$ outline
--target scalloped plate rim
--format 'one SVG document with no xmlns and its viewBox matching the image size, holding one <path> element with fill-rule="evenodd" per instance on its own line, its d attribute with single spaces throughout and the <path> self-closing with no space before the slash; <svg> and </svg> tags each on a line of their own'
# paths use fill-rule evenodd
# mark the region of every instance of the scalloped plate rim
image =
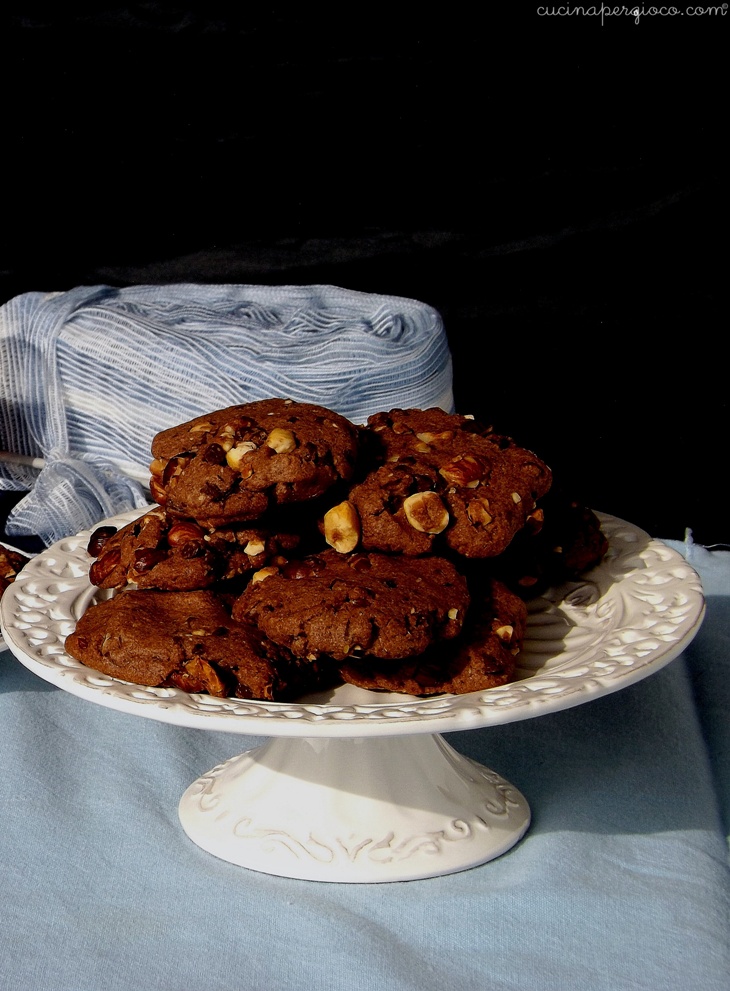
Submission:
<svg viewBox="0 0 730 991">
<path fill-rule="evenodd" d="M 673 661 L 695 636 L 704 618 L 705 606 L 700 577 L 677 551 L 624 520 L 598 511 L 603 526 L 615 534 L 624 529 L 626 542 L 609 543 L 615 561 L 630 560 L 638 545 L 645 544 L 642 562 L 651 552 L 665 559 L 665 572 L 645 572 L 657 581 L 657 592 L 648 587 L 647 616 L 668 605 L 658 592 L 670 580 L 673 567 L 682 570 L 686 586 L 687 608 L 676 623 L 676 635 L 647 648 L 648 659 L 622 663 L 620 647 L 602 676 L 600 670 L 587 676 L 569 660 L 566 667 L 540 668 L 503 687 L 454 697 L 450 695 L 418 699 L 410 696 L 388 695 L 385 702 L 377 694 L 345 686 L 335 701 L 301 701 L 286 703 L 213 698 L 205 695 L 192 695 L 176 689 L 155 689 L 124 682 L 91 670 L 62 651 L 41 659 L 26 649 L 28 642 L 12 609 L 28 583 L 39 579 L 36 573 L 47 561 L 68 560 L 82 573 L 65 580 L 66 586 L 89 599 L 94 591 L 84 572 L 85 547 L 92 528 L 58 542 L 34 557 L 0 600 L 0 629 L 15 658 L 41 678 L 77 697 L 120 711 L 187 727 L 260 736 L 341 737 L 451 732 L 513 722 L 573 707 L 633 685 Z M 37 629 L 55 632 L 58 640 L 60 622 L 50 617 L 55 598 L 52 593 L 44 598 L 48 612 Z M 597 568 L 562 589 L 589 586 L 609 568 L 609 557 Z M 567 594 L 561 599 L 561 590 L 549 590 L 558 619 L 563 619 Z M 127 512 L 103 522 L 123 523 L 145 512 L 146 508 Z M 622 584 L 636 578 L 641 569 L 635 569 L 610 586 L 622 591 Z M 612 604 L 605 592 L 597 597 L 596 608 Z M 630 630 L 611 629 L 614 641 Z M 524 654 L 529 655 L 529 631 Z M 652 595 L 660 600 L 652 606 Z"/>
</svg>

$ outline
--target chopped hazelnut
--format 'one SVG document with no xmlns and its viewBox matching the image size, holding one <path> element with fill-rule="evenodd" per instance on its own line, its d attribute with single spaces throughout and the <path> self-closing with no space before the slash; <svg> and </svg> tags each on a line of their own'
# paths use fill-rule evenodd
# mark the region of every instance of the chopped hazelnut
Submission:
<svg viewBox="0 0 730 991">
<path fill-rule="evenodd" d="M 324 535 L 327 543 L 340 553 L 348 553 L 354 550 L 359 543 L 361 530 L 359 516 L 353 504 L 346 500 L 327 511 L 324 517 Z"/>
<path fill-rule="evenodd" d="M 288 453 L 296 448 L 296 439 L 294 434 L 289 430 L 277 427 L 272 430 L 266 439 L 266 445 L 277 453 Z"/>
<path fill-rule="evenodd" d="M 467 506 L 467 516 L 472 523 L 484 525 L 491 523 L 493 518 L 489 510 L 489 503 L 487 499 L 478 497 L 471 500 Z"/>
<path fill-rule="evenodd" d="M 435 441 L 447 441 L 453 438 L 453 431 L 448 430 L 436 433 L 431 431 L 423 432 L 417 434 L 418 439 L 427 444 L 431 444 Z"/>
<path fill-rule="evenodd" d="M 265 544 L 262 540 L 259 539 L 255 540 L 249 540 L 244 548 L 244 553 L 248 556 L 256 556 L 264 552 L 265 548 Z"/>
<path fill-rule="evenodd" d="M 226 454 L 226 461 L 229 467 L 242 471 L 242 463 L 246 455 L 257 449 L 257 445 L 250 441 L 243 441 L 228 450 Z"/>
<path fill-rule="evenodd" d="M 273 575 L 278 573 L 279 569 L 273 566 L 268 566 L 258 570 L 252 575 L 251 580 L 252 583 L 260 582 Z"/>
<path fill-rule="evenodd" d="M 150 480 L 149 487 L 151 495 L 155 502 L 163 506 L 164 506 L 167 501 L 167 493 L 156 477 L 153 476 Z"/>
<path fill-rule="evenodd" d="M 446 480 L 450 484 L 463 487 L 477 487 L 485 474 L 485 467 L 480 460 L 470 455 L 459 455 L 440 469 L 440 473 Z"/>
<path fill-rule="evenodd" d="M 425 491 L 416 493 L 406 498 L 403 504 L 404 511 L 410 525 L 419 532 L 438 534 L 444 531 L 449 522 L 449 514 L 438 494 L 432 491 Z"/>
</svg>

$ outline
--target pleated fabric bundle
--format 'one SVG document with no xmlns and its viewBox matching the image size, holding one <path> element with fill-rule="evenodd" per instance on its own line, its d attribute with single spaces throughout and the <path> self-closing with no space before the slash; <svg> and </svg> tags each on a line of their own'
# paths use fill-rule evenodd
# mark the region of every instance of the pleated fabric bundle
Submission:
<svg viewBox="0 0 730 991">
<path fill-rule="evenodd" d="M 6 526 L 9 535 L 38 535 L 48 544 L 125 510 L 146 505 L 151 443 L 154 433 L 200 414 L 239 403 L 274 397 L 319 403 L 363 424 L 372 413 L 399 407 L 453 407 L 451 358 L 441 316 L 426 304 L 405 298 L 356 292 L 332 286 L 186 285 L 77 288 L 61 293 L 25 292 L 0 307 L 0 450 L 45 461 L 43 467 L 0 461 L 0 489 L 29 490 L 12 511 Z"/>
</svg>

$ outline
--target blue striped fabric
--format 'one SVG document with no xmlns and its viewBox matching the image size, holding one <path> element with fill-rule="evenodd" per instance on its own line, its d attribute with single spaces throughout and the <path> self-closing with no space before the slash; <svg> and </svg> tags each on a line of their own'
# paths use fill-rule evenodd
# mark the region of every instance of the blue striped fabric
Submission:
<svg viewBox="0 0 730 991">
<path fill-rule="evenodd" d="M 370 414 L 400 406 L 453 408 L 451 357 L 441 316 L 433 308 L 408 298 L 362 293 L 331 286 L 176 285 L 115 288 L 104 286 L 78 287 L 63 293 L 25 292 L 0 307 L 0 450 L 46 459 L 43 469 L 1 462 L 0 489 L 31 490 L 15 507 L 6 527 L 10 535 L 38 534 L 47 544 L 91 525 L 103 518 L 145 504 L 151 439 L 156 432 L 204 412 L 239 403 L 278 396 L 320 403 L 362 424 Z"/>
</svg>

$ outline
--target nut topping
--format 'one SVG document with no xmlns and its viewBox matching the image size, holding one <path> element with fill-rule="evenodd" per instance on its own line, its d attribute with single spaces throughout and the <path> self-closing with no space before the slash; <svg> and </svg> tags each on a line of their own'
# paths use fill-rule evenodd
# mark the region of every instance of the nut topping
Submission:
<svg viewBox="0 0 730 991">
<path fill-rule="evenodd" d="M 150 493 L 155 502 L 162 506 L 164 506 L 167 500 L 167 495 L 165 490 L 161 483 L 153 476 L 150 480 L 149 485 Z"/>
<path fill-rule="evenodd" d="M 489 510 L 489 502 L 485 497 L 479 498 L 478 497 L 471 500 L 467 506 L 467 516 L 472 523 L 478 524 L 487 525 L 491 522 L 493 518 Z"/>
<path fill-rule="evenodd" d="M 361 531 L 359 515 L 353 504 L 346 500 L 327 511 L 324 517 L 324 534 L 326 542 L 339 553 L 348 553 L 354 550 L 359 543 Z"/>
<path fill-rule="evenodd" d="M 284 453 L 288 453 L 296 448 L 296 440 L 295 436 L 290 430 L 277 427 L 270 432 L 265 442 L 267 446 L 279 454 Z"/>
<path fill-rule="evenodd" d="M 439 472 L 449 484 L 465 487 L 477 487 L 485 474 L 485 468 L 481 461 L 472 455 L 459 455 L 450 462 L 442 467 Z"/>
<path fill-rule="evenodd" d="M 192 521 L 180 521 L 173 524 L 167 535 L 167 541 L 170 547 L 176 547 L 192 540 L 201 541 L 204 537 L 204 530 Z"/>
<path fill-rule="evenodd" d="M 264 552 L 265 548 L 265 543 L 259 539 L 253 539 L 248 541 L 244 548 L 244 552 L 247 556 L 254 557 Z"/>
<path fill-rule="evenodd" d="M 453 439 L 454 433 L 450 429 L 445 431 L 437 432 L 430 431 L 417 433 L 416 435 L 419 440 L 428 445 L 432 444 L 435 441 L 448 441 Z"/>
<path fill-rule="evenodd" d="M 242 470 L 242 462 L 246 455 L 257 449 L 257 445 L 251 441 L 243 441 L 228 450 L 226 454 L 226 461 L 229 467 L 238 470 Z"/>
<path fill-rule="evenodd" d="M 273 575 L 278 573 L 279 569 L 273 566 L 268 566 L 258 570 L 252 575 L 251 580 L 252 583 L 260 582 Z"/>
<path fill-rule="evenodd" d="M 504 643 L 508 643 L 511 641 L 514 631 L 513 625 L 502 625 L 494 631 L 497 637 Z"/>
<path fill-rule="evenodd" d="M 404 500 L 403 507 L 407 519 L 410 525 L 419 532 L 434 534 L 439 534 L 446 528 L 449 522 L 449 514 L 440 497 L 434 491 L 425 491 L 413 494 Z"/>
</svg>

